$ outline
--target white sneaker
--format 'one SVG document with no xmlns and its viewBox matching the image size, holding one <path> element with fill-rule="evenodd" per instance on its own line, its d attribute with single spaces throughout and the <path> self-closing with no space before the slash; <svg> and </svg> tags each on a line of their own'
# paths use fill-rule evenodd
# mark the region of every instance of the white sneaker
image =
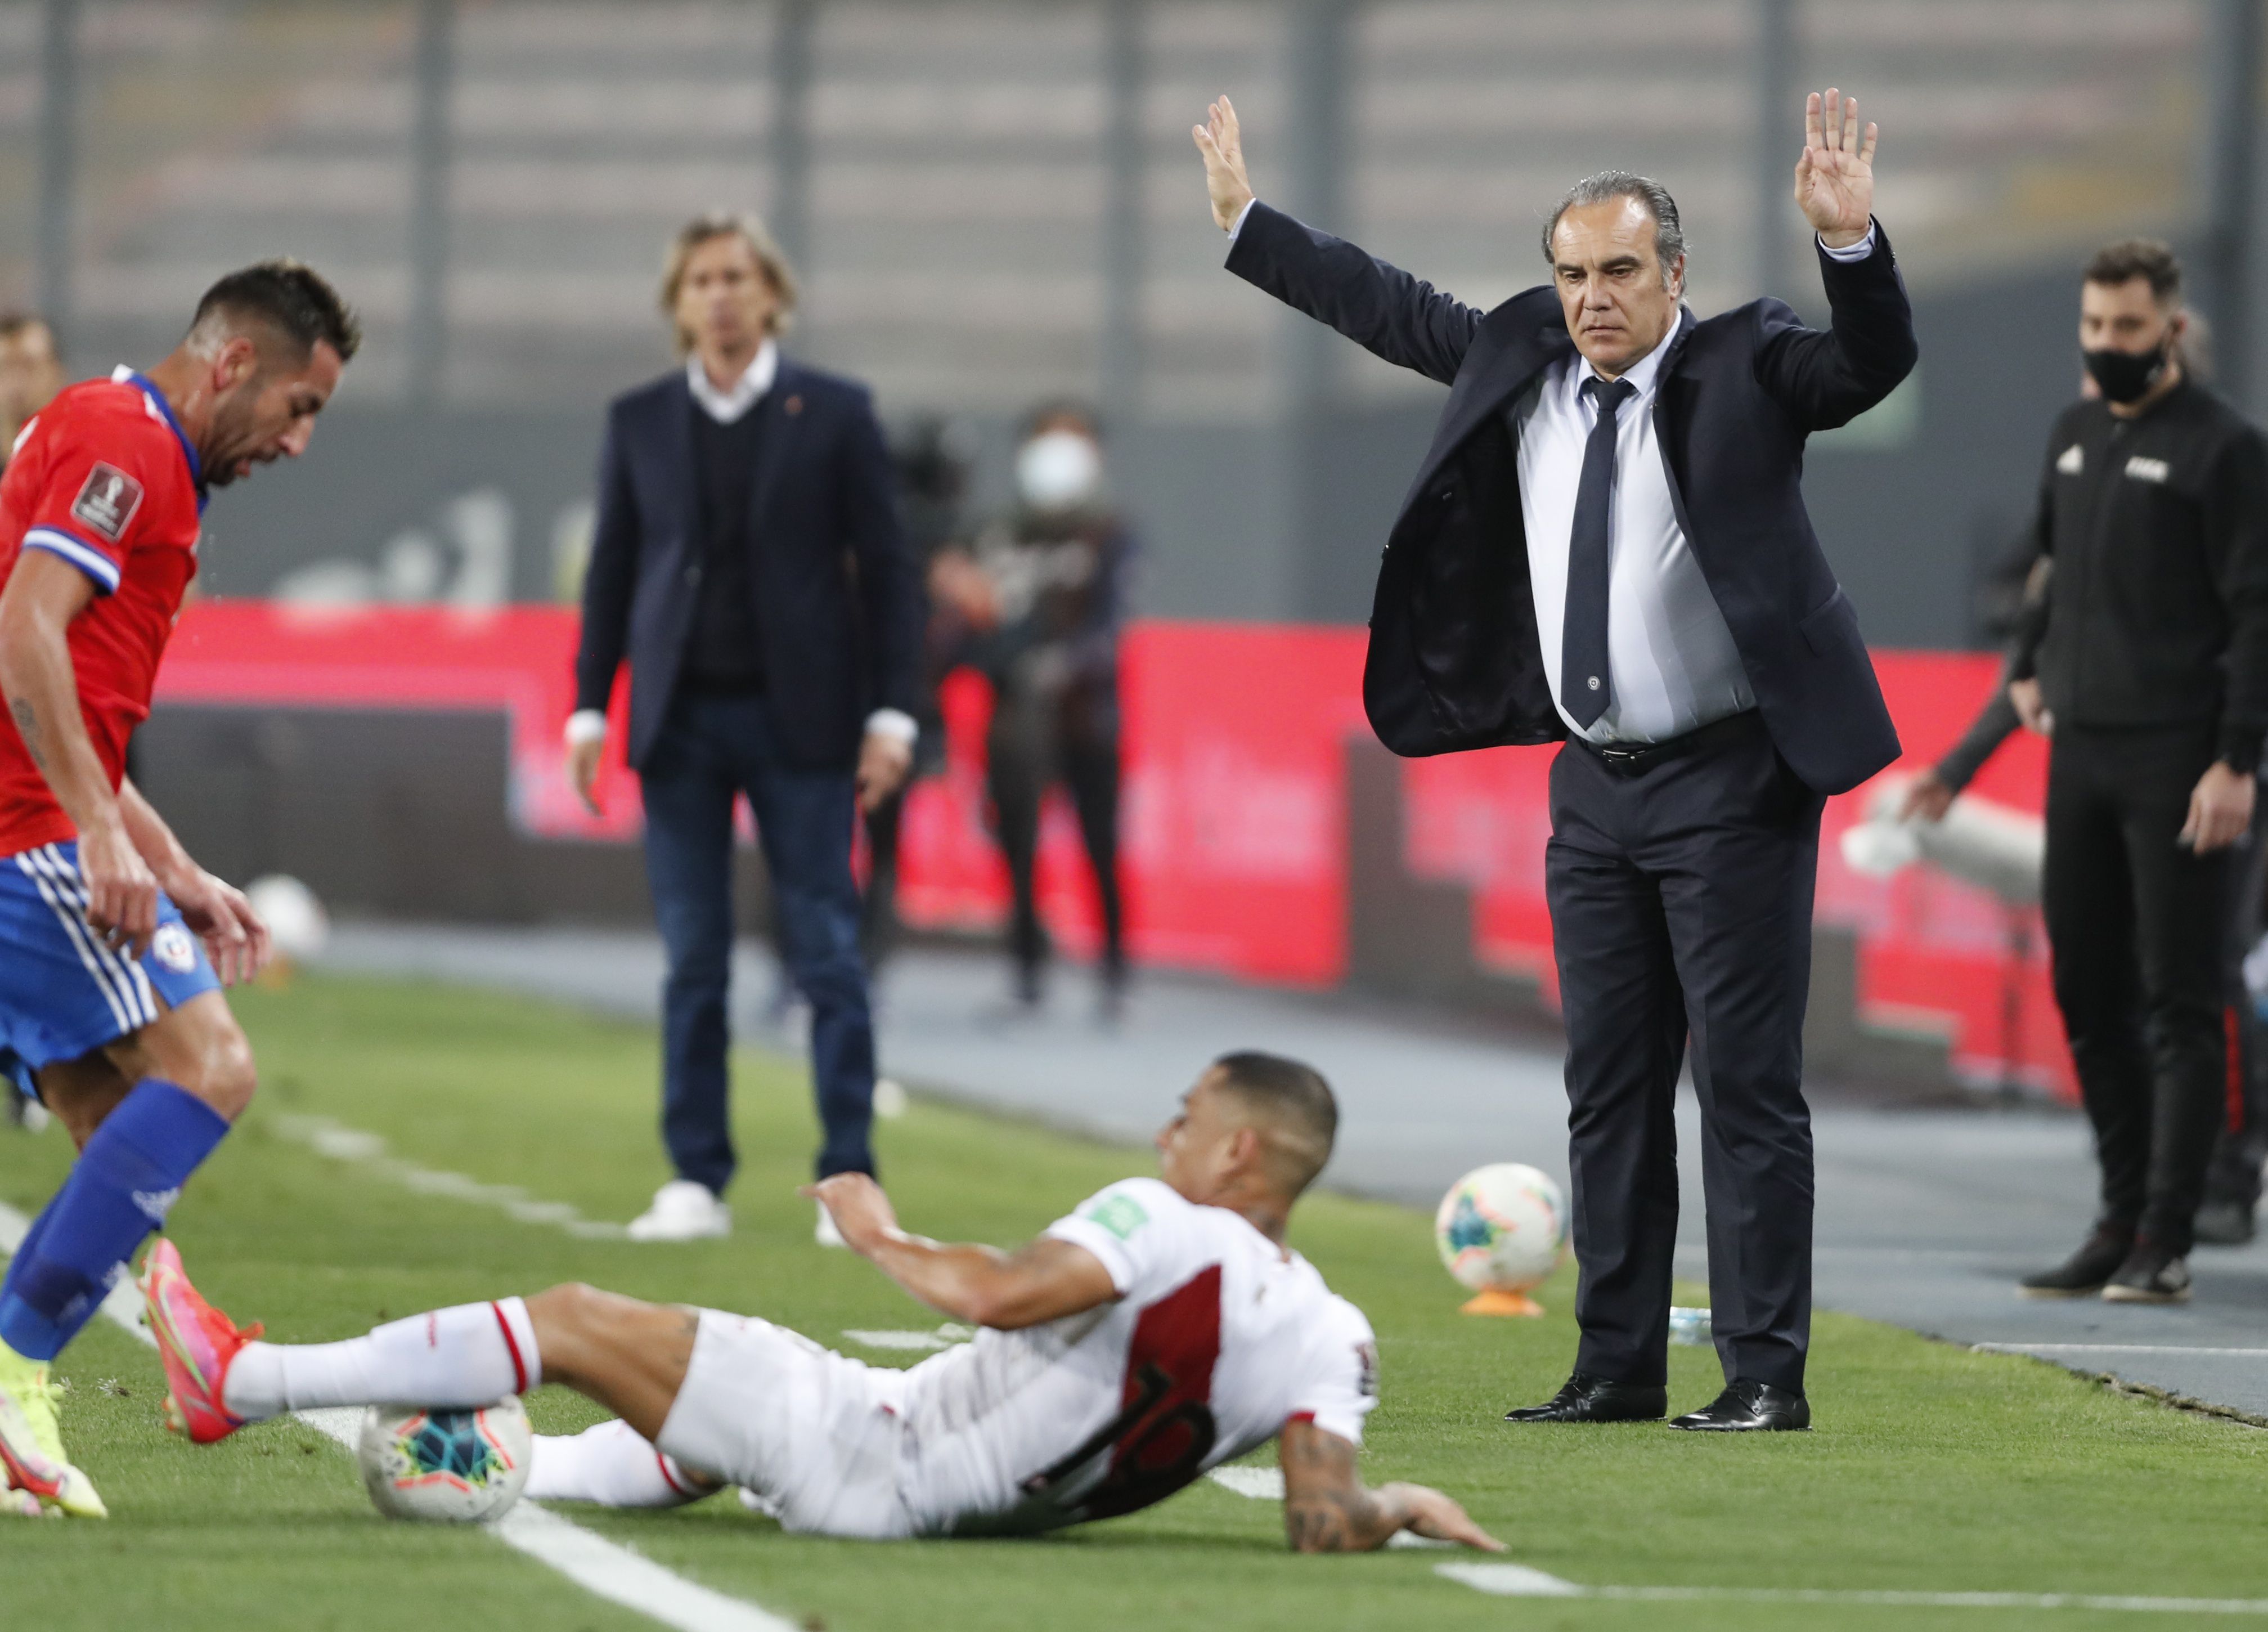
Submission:
<svg viewBox="0 0 2268 1632">
<path fill-rule="evenodd" d="M 817 1204 L 817 1219 L 814 1235 L 815 1244 L 823 1248 L 847 1249 L 847 1244 L 825 1203 L 821 1201 Z"/>
<path fill-rule="evenodd" d="M 725 1237 L 731 1233 L 731 1208 L 712 1192 L 695 1180 L 674 1179 L 660 1187 L 648 1210 L 627 1225 L 628 1238 L 640 1242 L 683 1241 Z"/>
</svg>

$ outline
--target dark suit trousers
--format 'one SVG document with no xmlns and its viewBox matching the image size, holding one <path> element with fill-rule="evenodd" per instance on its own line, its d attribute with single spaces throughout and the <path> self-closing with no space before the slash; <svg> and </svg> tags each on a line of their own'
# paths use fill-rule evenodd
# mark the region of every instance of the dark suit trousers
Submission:
<svg viewBox="0 0 2268 1632">
<path fill-rule="evenodd" d="M 803 770 L 781 760 L 761 698 L 680 693 L 672 702 L 659 740 L 642 773 L 648 879 L 668 964 L 664 991 L 664 1136 L 677 1173 L 721 1193 L 735 1170 L 727 1093 L 727 1006 L 733 933 L 732 853 L 734 798 L 747 795 L 770 871 L 783 949 L 796 985 L 812 1005 L 812 1069 L 823 1136 L 816 1172 L 873 1171 L 869 1141 L 875 1055 L 866 973 L 859 946 L 861 904 L 850 866 L 855 795 L 852 772 Z"/>
<path fill-rule="evenodd" d="M 2096 729 L 2059 721 L 2050 758 L 2043 904 L 2057 994 L 2102 1167 L 2103 1222 L 2142 1233 L 2176 1253 L 2188 1252 L 2215 1139 L 2227 1117 L 2229 1082 L 2227 915 L 2233 910 L 2237 860 L 2229 850 L 2198 855 L 2176 844 L 2195 786 L 2218 750 L 2213 724 Z"/>
<path fill-rule="evenodd" d="M 1578 1263 L 1579 1369 L 1625 1383 L 1663 1383 L 1678 1202 L 1674 1099 L 1689 1040 L 1701 1120 L 1713 1330 L 1727 1378 L 1802 1389 L 1812 1295 L 1813 1142 L 1800 1082 L 1821 799 L 1789 771 L 1756 716 L 1705 749 L 1627 776 L 1571 742 L 1552 765 L 1547 883 L 1568 1042 L 1572 1236 Z"/>
</svg>

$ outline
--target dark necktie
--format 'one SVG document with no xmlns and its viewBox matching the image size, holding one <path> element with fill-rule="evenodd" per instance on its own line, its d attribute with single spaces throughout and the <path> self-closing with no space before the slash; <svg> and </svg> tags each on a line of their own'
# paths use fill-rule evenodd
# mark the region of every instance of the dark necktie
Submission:
<svg viewBox="0 0 2268 1632">
<path fill-rule="evenodd" d="M 1610 520 L 1616 451 L 1616 419 L 1620 408 L 1637 390 L 1627 380 L 1608 381 L 1594 375 L 1583 380 L 1581 390 L 1595 398 L 1598 417 L 1585 447 L 1572 530 L 1564 614 L 1560 698 L 1565 710 L 1580 726 L 1587 728 L 1603 714 L 1614 698 L 1609 649 L 1609 600 L 1611 559 Z"/>
</svg>

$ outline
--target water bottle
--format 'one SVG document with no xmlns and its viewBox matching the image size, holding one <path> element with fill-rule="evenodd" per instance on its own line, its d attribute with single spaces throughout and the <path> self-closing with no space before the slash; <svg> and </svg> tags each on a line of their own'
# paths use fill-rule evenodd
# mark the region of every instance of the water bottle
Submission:
<svg viewBox="0 0 2268 1632">
<path fill-rule="evenodd" d="M 1684 1346 L 1708 1346 L 1712 1341 L 1711 1310 L 1707 1308 L 1673 1307 L 1669 1312 L 1669 1340 L 1674 1344 Z"/>
</svg>

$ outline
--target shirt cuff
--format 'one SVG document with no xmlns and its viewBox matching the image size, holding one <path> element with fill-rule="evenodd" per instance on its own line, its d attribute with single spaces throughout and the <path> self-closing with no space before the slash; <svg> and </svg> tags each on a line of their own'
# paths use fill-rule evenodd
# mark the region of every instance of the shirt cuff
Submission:
<svg viewBox="0 0 2268 1632">
<path fill-rule="evenodd" d="M 1227 236 L 1233 246 L 1253 207 L 1257 202 L 1256 196 L 1247 203 L 1240 211 L 1236 218 L 1228 230 Z"/>
<path fill-rule="evenodd" d="M 1871 220 L 1867 233 L 1858 243 L 1841 248 L 1827 246 L 1822 237 L 1817 239 L 1818 247 L 1824 255 L 1839 262 L 1856 262 L 1868 258 L 1874 253 L 1877 238 L 1875 224 Z"/>
<path fill-rule="evenodd" d="M 114 594 L 120 587 L 121 571 L 118 564 L 96 547 L 75 536 L 53 527 L 35 527 L 26 531 L 21 541 L 22 547 L 41 549 L 72 564 L 94 583 L 100 594 Z"/>
<path fill-rule="evenodd" d="M 604 712 L 593 708 L 575 711 L 566 721 L 563 735 L 564 743 L 571 748 L 603 741 L 607 734 L 607 717 Z"/>
<path fill-rule="evenodd" d="M 893 708 L 881 708 L 871 713 L 865 723 L 867 735 L 877 735 L 894 739 L 909 749 L 920 735 L 918 723 L 914 718 L 902 711 Z"/>
<path fill-rule="evenodd" d="M 2220 751 L 2218 757 L 2241 774 L 2257 774 L 2262 760 L 2263 734 L 2257 727 L 2224 724 L 2220 732 Z"/>
</svg>

